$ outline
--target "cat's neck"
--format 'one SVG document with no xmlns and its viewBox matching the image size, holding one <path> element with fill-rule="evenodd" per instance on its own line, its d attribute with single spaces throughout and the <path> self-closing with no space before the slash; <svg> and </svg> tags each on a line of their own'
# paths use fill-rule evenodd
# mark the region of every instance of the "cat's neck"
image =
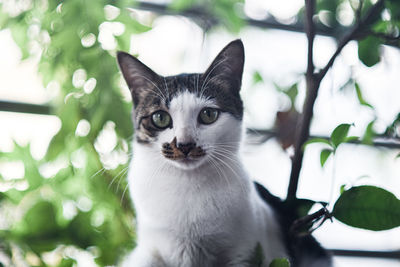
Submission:
<svg viewBox="0 0 400 267">
<path fill-rule="evenodd" d="M 178 221 L 195 221 L 199 219 L 200 214 L 207 214 L 207 216 L 220 216 L 213 210 L 236 211 L 238 206 L 239 207 L 248 203 L 250 191 L 252 190 L 251 183 L 239 159 L 238 153 L 233 153 L 230 158 L 223 161 L 211 163 L 206 162 L 198 168 L 190 170 L 184 170 L 167 163 L 160 158 L 144 145 L 140 144 L 134 144 L 134 158 L 132 159 L 129 177 L 130 191 L 138 214 L 147 214 L 140 219 L 153 218 L 145 223 L 156 224 L 168 224 L 174 225 Z M 157 163 L 162 162 L 163 166 Z"/>
<path fill-rule="evenodd" d="M 165 160 L 161 154 L 156 152 L 145 144 L 134 143 L 134 156 L 131 162 L 129 176 L 129 180 L 131 187 L 136 193 L 141 194 L 147 192 L 162 190 L 166 190 L 167 194 L 184 194 L 193 190 L 202 190 L 211 194 L 220 191 L 224 191 L 224 194 L 244 194 L 243 190 L 247 191 L 249 186 L 250 180 L 240 160 L 239 151 L 233 150 L 229 157 L 221 158 L 218 160 L 211 158 L 195 169 L 190 169 L 186 170 L 175 166 Z"/>
</svg>

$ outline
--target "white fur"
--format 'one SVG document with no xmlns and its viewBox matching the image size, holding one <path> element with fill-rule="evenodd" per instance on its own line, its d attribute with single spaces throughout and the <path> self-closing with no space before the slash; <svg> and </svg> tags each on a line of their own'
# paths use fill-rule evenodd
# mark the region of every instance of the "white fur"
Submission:
<svg viewBox="0 0 400 267">
<path fill-rule="evenodd" d="M 246 266 L 245 261 L 251 257 L 257 244 L 261 244 L 264 252 L 266 267 L 275 257 L 287 257 L 279 232 L 278 226 L 272 211 L 257 194 L 253 185 L 243 167 L 238 156 L 242 130 L 241 122 L 228 113 L 221 113 L 217 121 L 209 125 L 199 125 L 197 118 L 201 109 L 205 107 L 218 107 L 213 100 L 201 99 L 192 94 L 186 92 L 171 100 L 169 112 L 173 121 L 173 128 L 165 130 L 159 134 L 157 142 L 151 145 L 134 143 L 134 156 L 131 162 L 129 177 L 130 192 L 135 206 L 137 222 L 137 246 L 124 262 L 123 267 L 170 267 Z M 206 156 L 194 163 L 189 164 L 176 162 L 163 157 L 161 153 L 161 144 L 169 142 L 176 136 L 178 142 L 194 141 L 206 151 Z"/>
</svg>

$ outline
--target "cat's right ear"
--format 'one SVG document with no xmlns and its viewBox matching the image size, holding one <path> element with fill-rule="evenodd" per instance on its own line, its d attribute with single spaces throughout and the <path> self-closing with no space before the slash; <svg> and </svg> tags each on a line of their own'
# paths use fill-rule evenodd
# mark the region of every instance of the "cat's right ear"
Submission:
<svg viewBox="0 0 400 267">
<path fill-rule="evenodd" d="M 160 79 L 160 76 L 153 71 L 148 67 L 136 58 L 129 54 L 124 52 L 119 51 L 117 54 L 117 58 L 120 69 L 127 84 L 131 92 L 132 97 L 134 104 L 138 104 L 139 100 L 146 94 L 146 89 L 148 89 L 156 86 Z"/>
<path fill-rule="evenodd" d="M 242 41 L 239 39 L 237 39 L 225 46 L 222 50 L 217 56 L 203 75 L 205 78 L 205 80 L 210 80 L 217 77 L 220 81 L 227 81 L 231 85 L 231 89 L 235 92 L 239 92 L 241 85 L 244 63 L 244 47 Z"/>
</svg>

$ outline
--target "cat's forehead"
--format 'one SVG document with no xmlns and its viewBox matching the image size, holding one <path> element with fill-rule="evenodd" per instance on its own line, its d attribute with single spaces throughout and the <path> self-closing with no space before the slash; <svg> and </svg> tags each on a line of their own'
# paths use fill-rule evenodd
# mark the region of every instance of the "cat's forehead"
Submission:
<svg viewBox="0 0 400 267">
<path fill-rule="evenodd" d="M 168 108 L 170 107 L 171 103 L 174 99 L 178 99 L 183 103 L 190 106 L 193 104 L 205 105 L 207 104 L 211 107 L 217 107 L 225 111 L 230 113 L 240 120 L 242 118 L 243 110 L 242 102 L 238 93 L 230 89 L 231 85 L 224 80 L 218 79 L 210 79 L 201 74 L 180 74 L 182 75 L 172 76 L 164 78 L 164 82 L 163 89 L 164 93 L 167 97 L 165 103 Z"/>
<path fill-rule="evenodd" d="M 164 81 L 163 90 L 166 96 L 167 96 L 165 105 L 169 106 L 171 101 L 177 97 L 187 92 L 189 92 L 194 95 L 200 95 L 201 87 L 202 83 L 201 78 L 201 74 L 180 74 L 182 75 L 171 76 L 163 78 Z"/>
<path fill-rule="evenodd" d="M 216 100 L 212 98 L 208 98 L 199 94 L 196 92 L 192 92 L 188 90 L 184 91 L 180 91 L 180 93 L 174 95 L 169 104 L 169 110 L 173 112 L 181 113 L 185 113 L 185 111 L 190 111 L 202 109 L 202 108 L 207 107 L 219 108 L 218 104 Z"/>
<path fill-rule="evenodd" d="M 156 83 L 152 83 L 147 89 L 142 90 L 136 106 L 135 107 L 136 120 L 139 121 L 142 116 L 147 116 L 158 109 L 163 109 L 170 110 L 171 104 L 174 103 L 191 107 L 198 105 L 206 106 L 207 104 L 211 107 L 215 107 L 231 114 L 236 118 L 241 120 L 243 115 L 243 105 L 238 92 L 231 89 L 231 85 L 226 79 L 222 80 L 217 78 L 211 79 L 201 74 L 182 74 L 174 76 L 163 77 Z"/>
</svg>

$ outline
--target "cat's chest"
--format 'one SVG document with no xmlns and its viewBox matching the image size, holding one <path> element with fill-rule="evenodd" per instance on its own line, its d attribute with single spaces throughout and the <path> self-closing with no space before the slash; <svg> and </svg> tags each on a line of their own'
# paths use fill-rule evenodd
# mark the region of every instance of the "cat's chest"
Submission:
<svg viewBox="0 0 400 267">
<path fill-rule="evenodd" d="M 230 171 L 224 172 L 225 180 L 218 177 L 219 173 L 215 173 L 211 170 L 208 170 L 206 165 L 201 172 L 189 172 L 183 173 L 178 171 L 170 170 L 158 171 L 151 167 L 146 168 L 142 166 L 141 168 L 132 168 L 130 174 L 130 186 L 131 193 L 138 215 L 139 220 L 147 220 L 152 223 L 163 225 L 175 224 L 203 226 L 202 229 L 209 229 L 211 233 L 216 231 L 211 228 L 218 228 L 220 224 L 226 224 L 234 218 L 242 216 L 244 213 L 249 212 L 248 193 L 246 180 L 234 176 L 238 174 Z"/>
</svg>

